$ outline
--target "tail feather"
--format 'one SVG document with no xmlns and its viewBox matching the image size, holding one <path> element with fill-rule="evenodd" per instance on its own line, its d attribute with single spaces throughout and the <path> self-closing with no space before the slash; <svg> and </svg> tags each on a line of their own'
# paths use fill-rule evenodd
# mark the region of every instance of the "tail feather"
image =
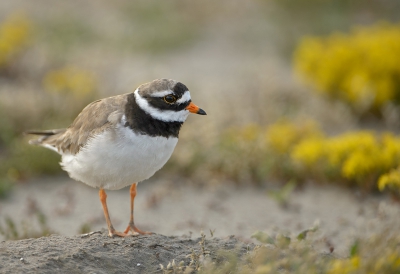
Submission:
<svg viewBox="0 0 400 274">
<path fill-rule="evenodd" d="M 67 129 L 55 129 L 53 130 L 29 130 L 24 132 L 25 134 L 38 135 L 43 136 L 47 136 L 56 135 L 56 134 L 64 132 Z"/>
<path fill-rule="evenodd" d="M 23 133 L 26 134 L 42 136 L 37 139 L 33 139 L 29 141 L 29 144 L 36 145 L 42 145 L 44 141 L 51 137 L 52 136 L 57 135 L 66 131 L 66 129 L 56 129 L 52 130 L 30 130 Z"/>
</svg>

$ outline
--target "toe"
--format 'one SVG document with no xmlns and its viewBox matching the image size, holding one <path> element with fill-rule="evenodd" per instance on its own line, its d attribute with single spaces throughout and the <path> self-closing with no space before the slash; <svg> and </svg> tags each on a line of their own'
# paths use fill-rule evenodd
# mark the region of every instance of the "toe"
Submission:
<svg viewBox="0 0 400 274">
<path fill-rule="evenodd" d="M 124 233 L 128 234 L 130 231 L 132 234 L 133 235 L 149 235 L 154 234 L 153 232 L 143 231 L 139 229 L 134 225 L 128 225 L 128 226 L 124 232 Z"/>
<path fill-rule="evenodd" d="M 125 237 L 129 235 L 127 234 L 122 232 L 114 231 L 109 231 L 109 237 L 113 237 L 111 238 L 118 237 Z"/>
</svg>

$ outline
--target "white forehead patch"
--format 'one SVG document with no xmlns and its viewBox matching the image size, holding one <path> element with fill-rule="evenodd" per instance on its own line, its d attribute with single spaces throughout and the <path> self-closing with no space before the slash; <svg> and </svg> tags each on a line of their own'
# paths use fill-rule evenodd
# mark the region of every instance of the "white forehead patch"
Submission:
<svg viewBox="0 0 400 274">
<path fill-rule="evenodd" d="M 157 91 L 152 93 L 151 96 L 152 97 L 163 97 L 170 94 L 173 94 L 173 91 L 169 90 L 166 90 L 162 91 Z"/>
<path fill-rule="evenodd" d="M 150 115 L 155 119 L 160 120 L 166 122 L 184 122 L 188 116 L 189 115 L 189 111 L 185 109 L 181 110 L 182 111 L 161 110 L 154 107 L 149 104 L 147 100 L 140 96 L 140 95 L 137 88 L 134 93 L 136 102 L 140 108 Z"/>
</svg>

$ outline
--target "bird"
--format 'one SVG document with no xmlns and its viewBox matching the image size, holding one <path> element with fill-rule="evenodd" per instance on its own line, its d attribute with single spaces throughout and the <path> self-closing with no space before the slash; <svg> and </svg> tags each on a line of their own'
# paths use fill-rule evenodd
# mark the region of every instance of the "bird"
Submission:
<svg viewBox="0 0 400 274">
<path fill-rule="evenodd" d="M 86 106 L 68 128 L 45 130 L 30 130 L 25 133 L 40 136 L 28 142 L 33 145 L 38 145 L 52 150 L 61 155 L 60 165 L 72 179 L 82 182 L 94 188 L 99 188 L 99 195 L 108 229 L 108 237 L 125 237 L 129 235 L 152 234 L 152 232 L 142 231 L 134 223 L 134 202 L 137 192 L 137 184 L 153 176 L 155 172 L 162 168 L 171 156 L 177 143 L 181 127 L 190 113 L 206 115 L 205 111 L 192 102 L 190 92 L 183 83 L 170 79 L 157 79 L 141 85 L 133 92 L 97 100 Z M 116 190 L 130 186 L 130 218 L 127 228 L 122 232 L 118 231 L 113 227 L 108 210 L 106 190 Z"/>
</svg>

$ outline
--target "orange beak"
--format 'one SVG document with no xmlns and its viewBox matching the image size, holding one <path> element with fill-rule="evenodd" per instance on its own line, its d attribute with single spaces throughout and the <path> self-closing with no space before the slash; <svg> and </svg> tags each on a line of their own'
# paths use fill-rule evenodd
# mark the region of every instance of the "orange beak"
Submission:
<svg viewBox="0 0 400 274">
<path fill-rule="evenodd" d="M 194 103 L 190 102 L 190 103 L 186 108 L 189 112 L 202 115 L 206 115 L 206 112 L 202 109 L 195 105 Z"/>
</svg>

